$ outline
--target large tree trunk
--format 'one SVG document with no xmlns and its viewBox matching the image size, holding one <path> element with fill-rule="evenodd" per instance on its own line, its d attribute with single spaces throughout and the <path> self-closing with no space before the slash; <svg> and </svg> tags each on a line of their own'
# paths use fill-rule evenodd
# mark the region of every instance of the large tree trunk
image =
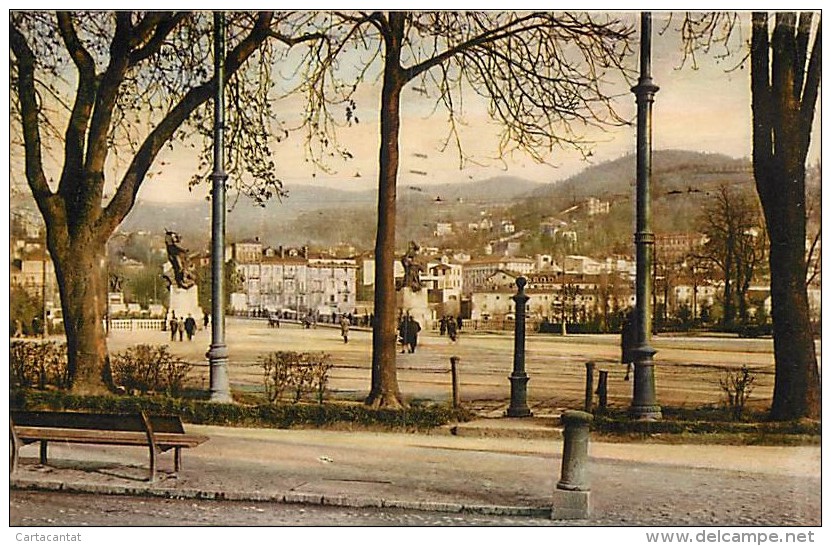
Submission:
<svg viewBox="0 0 831 546">
<path fill-rule="evenodd" d="M 388 40 L 381 103 L 381 139 L 379 155 L 379 172 L 378 215 L 375 254 L 375 296 L 374 307 L 376 319 L 373 326 L 373 345 L 371 390 L 365 403 L 371 406 L 396 408 L 405 406 L 397 380 L 396 351 L 396 296 L 394 276 L 396 204 L 396 190 L 399 159 L 400 95 L 405 82 L 400 69 L 400 37 L 403 32 L 403 20 L 399 29 L 395 23 L 401 18 L 393 14 L 389 23 L 395 28 Z"/>
<path fill-rule="evenodd" d="M 775 380 L 771 418 L 775 420 L 789 420 L 804 417 L 819 418 L 821 409 L 820 382 L 806 288 L 806 270 L 804 264 L 804 237 L 792 233 L 786 228 L 771 234 L 771 254 L 770 258 L 772 310 L 775 364 Z"/>
<path fill-rule="evenodd" d="M 107 286 L 106 259 L 104 255 L 104 244 L 91 238 L 65 245 L 61 249 L 51 249 L 61 298 L 67 343 L 69 375 L 72 380 L 71 390 L 77 394 L 101 394 L 109 392 L 112 387 L 112 379 L 107 350 L 104 322 L 107 308 Z"/>
<path fill-rule="evenodd" d="M 813 52 L 807 65 L 808 40 L 806 30 L 810 31 L 810 17 L 800 17 L 798 32 L 795 14 L 778 14 L 770 41 L 767 13 L 754 13 L 751 49 L 751 80 L 753 115 L 753 160 L 756 185 L 765 217 L 770 244 L 771 291 L 775 366 L 774 394 L 770 417 L 775 420 L 821 417 L 820 381 L 808 305 L 806 275 L 805 166 L 818 84 L 821 52 L 821 31 L 817 30 Z"/>
</svg>

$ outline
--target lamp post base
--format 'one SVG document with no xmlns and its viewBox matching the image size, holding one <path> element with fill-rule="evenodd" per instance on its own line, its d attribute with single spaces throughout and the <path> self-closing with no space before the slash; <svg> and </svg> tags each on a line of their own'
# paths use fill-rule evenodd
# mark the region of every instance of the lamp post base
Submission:
<svg viewBox="0 0 831 546">
<path fill-rule="evenodd" d="M 212 345 L 207 354 L 210 365 L 210 401 L 221 403 L 233 403 L 230 388 L 229 378 L 227 370 L 228 354 L 227 346 L 223 345 Z"/>
<path fill-rule="evenodd" d="M 511 402 L 509 407 L 506 411 L 506 417 L 529 417 L 533 415 L 527 404 L 527 383 L 530 379 L 525 373 L 520 374 L 514 373 L 509 378 L 511 385 Z"/>
</svg>

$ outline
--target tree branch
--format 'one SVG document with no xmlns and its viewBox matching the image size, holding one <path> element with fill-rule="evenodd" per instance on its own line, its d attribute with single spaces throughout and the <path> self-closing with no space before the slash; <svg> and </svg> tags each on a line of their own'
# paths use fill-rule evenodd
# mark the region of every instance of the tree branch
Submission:
<svg viewBox="0 0 831 546">
<path fill-rule="evenodd" d="M 38 207 L 46 218 L 52 218 L 49 201 L 53 195 L 49 187 L 43 170 L 42 147 L 38 119 L 40 110 L 37 99 L 35 84 L 35 57 L 24 36 L 14 24 L 10 23 L 10 45 L 17 62 L 17 90 L 20 102 L 21 112 L 21 119 L 25 152 L 25 159 L 26 177 Z"/>
<path fill-rule="evenodd" d="M 174 134 L 178 127 L 200 106 L 212 98 L 216 83 L 214 78 L 190 90 L 176 105 L 147 137 L 135 155 L 113 197 L 104 210 L 99 220 L 97 228 L 101 233 L 111 233 L 130 211 L 135 201 L 137 194 L 154 159 L 163 146 Z M 226 56 L 225 67 L 225 79 L 228 80 L 270 35 L 269 27 L 272 17 L 272 13 L 261 13 L 250 33 Z"/>
</svg>

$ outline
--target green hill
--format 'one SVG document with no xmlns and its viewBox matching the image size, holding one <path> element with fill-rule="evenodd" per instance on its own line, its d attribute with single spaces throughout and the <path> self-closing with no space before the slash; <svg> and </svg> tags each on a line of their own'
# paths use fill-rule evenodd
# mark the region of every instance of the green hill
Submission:
<svg viewBox="0 0 831 546">
<path fill-rule="evenodd" d="M 523 229 L 538 234 L 540 222 L 550 217 L 570 223 L 569 229 L 577 232 L 578 242 L 573 251 L 602 257 L 611 253 L 632 253 L 635 223 L 636 158 L 633 154 L 590 167 L 578 174 L 562 181 L 551 183 L 535 190 L 527 199 L 513 205 L 510 210 L 518 229 Z M 755 196 L 751 165 L 748 159 L 735 159 L 724 155 L 672 150 L 654 152 L 651 192 L 652 200 L 652 229 L 656 234 L 695 231 L 699 216 L 716 188 L 723 183 Z M 610 203 L 609 214 L 589 216 L 581 206 L 591 197 Z M 539 235 L 534 235 L 530 249 L 547 244 Z"/>
</svg>

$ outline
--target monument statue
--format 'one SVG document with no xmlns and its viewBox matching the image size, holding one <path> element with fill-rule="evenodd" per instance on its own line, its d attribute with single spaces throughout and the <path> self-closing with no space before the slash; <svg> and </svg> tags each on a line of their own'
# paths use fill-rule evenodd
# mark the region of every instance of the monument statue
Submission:
<svg viewBox="0 0 831 546">
<path fill-rule="evenodd" d="M 116 274 L 111 274 L 109 280 L 109 293 L 118 293 L 122 292 L 122 286 L 123 278 Z"/>
<path fill-rule="evenodd" d="M 412 292 L 419 292 L 422 288 L 422 284 L 420 276 L 424 269 L 422 264 L 417 261 L 417 256 L 420 249 L 419 245 L 413 241 L 410 240 L 407 253 L 400 259 L 404 269 L 404 275 L 403 279 L 398 287 L 399 290 L 405 287 L 409 287 Z"/>
<path fill-rule="evenodd" d="M 169 261 L 173 270 L 175 283 L 179 288 L 186 289 L 193 287 L 196 283 L 196 277 L 193 267 L 190 263 L 187 255 L 188 251 L 179 245 L 181 239 L 178 233 L 166 229 L 165 242 Z"/>
</svg>

